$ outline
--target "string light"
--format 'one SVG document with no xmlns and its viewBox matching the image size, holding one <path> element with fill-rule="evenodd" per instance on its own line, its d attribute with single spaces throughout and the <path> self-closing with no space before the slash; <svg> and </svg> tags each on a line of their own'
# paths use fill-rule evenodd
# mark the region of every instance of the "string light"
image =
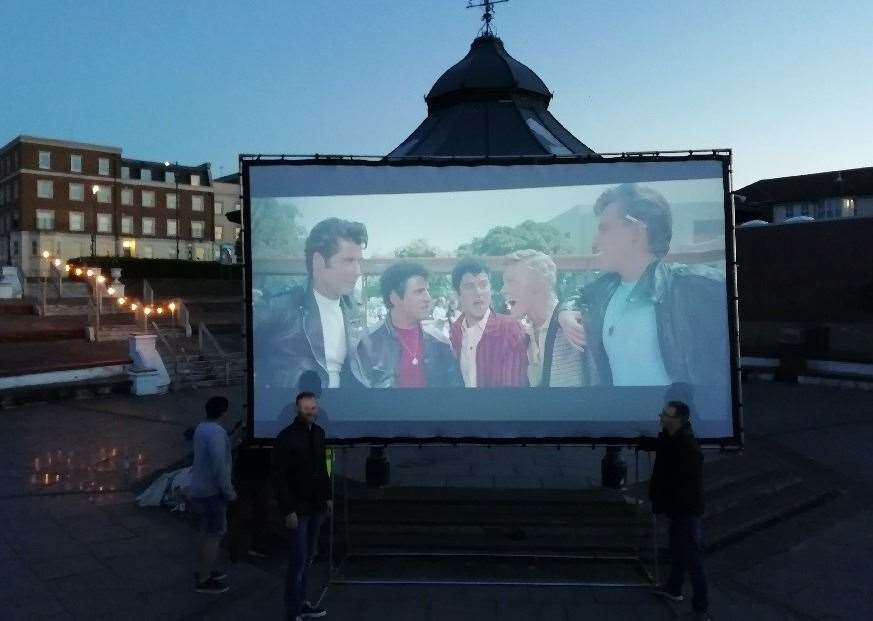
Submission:
<svg viewBox="0 0 873 621">
<path fill-rule="evenodd" d="M 77 276 L 81 276 L 83 272 L 81 268 L 76 268 L 75 271 L 75 275 Z"/>
<path fill-rule="evenodd" d="M 126 302 L 126 300 L 124 297 L 120 297 L 117 301 L 119 306 L 123 306 Z"/>
<path fill-rule="evenodd" d="M 152 310 L 153 309 L 149 306 L 146 306 L 143 310 L 144 314 L 147 316 L 151 314 Z"/>
<path fill-rule="evenodd" d="M 163 309 L 162 307 L 158 307 L 156 310 L 157 314 L 159 315 L 163 314 Z"/>
<path fill-rule="evenodd" d="M 135 312 L 138 307 L 138 306 L 136 303 L 132 303 L 130 306 L 131 310 Z"/>
<path fill-rule="evenodd" d="M 51 255 L 49 251 L 45 250 L 42 252 L 42 256 L 44 259 L 48 259 Z"/>
<path fill-rule="evenodd" d="M 107 289 L 107 293 L 109 296 L 113 296 L 115 293 L 115 289 L 112 287 L 108 287 Z"/>
<path fill-rule="evenodd" d="M 71 270 L 71 266 L 68 264 L 65 265 L 65 270 L 66 272 L 70 272 Z"/>
<path fill-rule="evenodd" d="M 94 275 L 94 273 L 92 269 L 87 269 L 86 272 L 86 276 L 89 277 L 93 277 Z"/>
<path fill-rule="evenodd" d="M 170 302 L 168 306 L 171 312 L 175 310 L 176 306 L 175 302 Z"/>
<path fill-rule="evenodd" d="M 62 262 L 61 259 L 57 258 L 56 257 L 53 261 L 53 264 L 55 268 L 59 268 Z"/>
</svg>

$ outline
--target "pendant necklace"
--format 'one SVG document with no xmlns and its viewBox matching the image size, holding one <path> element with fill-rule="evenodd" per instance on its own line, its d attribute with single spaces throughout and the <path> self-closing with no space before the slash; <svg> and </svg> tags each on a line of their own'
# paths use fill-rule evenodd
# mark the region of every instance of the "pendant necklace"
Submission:
<svg viewBox="0 0 873 621">
<path fill-rule="evenodd" d="M 609 337 L 613 337 L 615 328 L 618 323 L 622 320 L 627 311 L 628 307 L 630 303 L 631 289 L 625 299 L 622 309 L 621 313 L 616 317 L 614 319 L 608 329 L 607 333 Z"/>
<path fill-rule="evenodd" d="M 418 366 L 419 362 L 417 354 L 413 353 L 406 345 L 403 340 L 398 337 L 398 341 L 402 347 L 407 353 L 411 358 L 411 364 L 414 366 Z M 420 338 L 419 340 L 419 346 L 420 344 Z"/>
</svg>

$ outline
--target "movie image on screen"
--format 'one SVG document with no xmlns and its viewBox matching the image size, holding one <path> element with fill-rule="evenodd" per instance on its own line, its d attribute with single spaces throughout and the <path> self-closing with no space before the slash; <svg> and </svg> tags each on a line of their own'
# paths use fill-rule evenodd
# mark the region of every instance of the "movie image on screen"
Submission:
<svg viewBox="0 0 873 621">
<path fill-rule="evenodd" d="M 346 162 L 244 161 L 250 309 L 253 437 L 271 439 L 294 418 L 294 398 L 303 389 L 319 393 L 327 437 L 339 441 L 370 440 L 626 438 L 658 434 L 657 416 L 666 398 L 690 402 L 698 437 L 716 439 L 736 436 L 728 263 L 724 159 L 670 161 L 476 165 L 398 165 Z"/>
</svg>

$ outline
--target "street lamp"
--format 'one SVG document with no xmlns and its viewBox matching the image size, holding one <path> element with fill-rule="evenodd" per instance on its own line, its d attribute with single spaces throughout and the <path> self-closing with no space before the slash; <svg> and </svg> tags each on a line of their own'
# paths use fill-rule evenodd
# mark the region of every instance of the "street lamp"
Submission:
<svg viewBox="0 0 873 621">
<path fill-rule="evenodd" d="M 47 269 L 43 274 L 42 291 L 42 315 L 45 316 L 46 314 L 46 302 L 47 288 L 48 270 L 50 270 L 50 264 Z M 42 258 L 47 261 L 51 257 L 50 253 L 45 249 L 42 253 Z"/>
<path fill-rule="evenodd" d="M 91 238 L 91 256 L 93 257 L 97 255 L 96 248 L 97 218 L 97 196 L 99 193 L 100 187 L 97 183 L 92 186 L 92 193 L 95 197 L 95 201 L 93 204 L 93 212 Z"/>
<path fill-rule="evenodd" d="M 152 308 L 149 306 L 144 306 L 143 311 L 144 332 L 148 334 L 148 318 L 152 311 Z"/>
</svg>

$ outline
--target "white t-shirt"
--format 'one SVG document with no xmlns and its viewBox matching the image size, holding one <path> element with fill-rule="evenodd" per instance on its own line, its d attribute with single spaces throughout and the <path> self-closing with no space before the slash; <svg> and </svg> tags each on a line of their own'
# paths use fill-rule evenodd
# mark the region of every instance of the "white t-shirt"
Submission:
<svg viewBox="0 0 873 621">
<path fill-rule="evenodd" d="M 339 299 L 332 300 L 313 290 L 314 295 L 319 309 L 324 345 L 325 360 L 329 378 L 329 388 L 340 387 L 340 373 L 347 354 L 347 347 L 344 320 Z"/>
</svg>

